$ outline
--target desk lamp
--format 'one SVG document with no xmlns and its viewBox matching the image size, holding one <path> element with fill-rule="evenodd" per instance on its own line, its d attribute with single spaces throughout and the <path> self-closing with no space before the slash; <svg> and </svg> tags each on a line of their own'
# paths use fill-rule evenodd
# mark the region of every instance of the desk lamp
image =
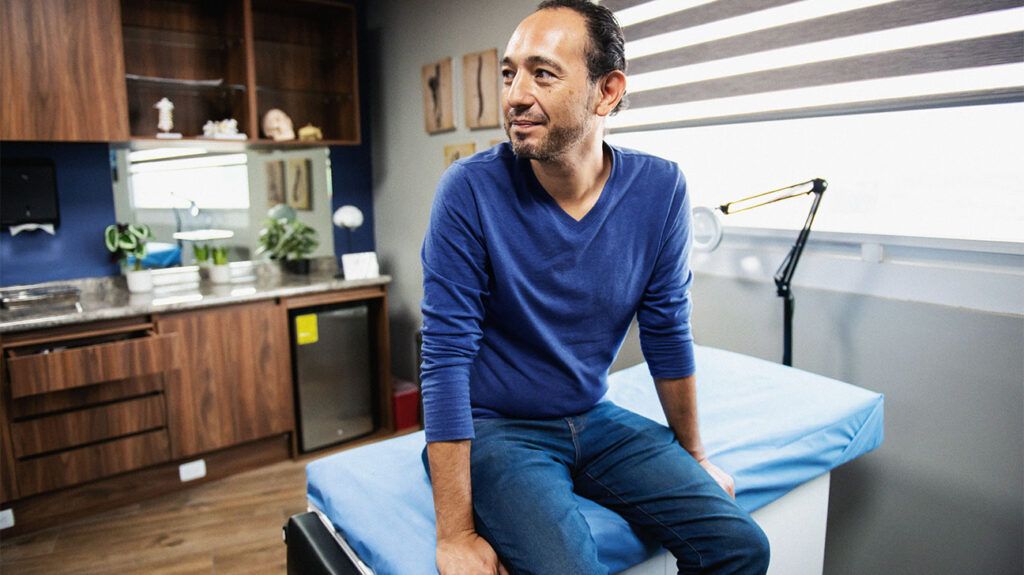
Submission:
<svg viewBox="0 0 1024 575">
<path fill-rule="evenodd" d="M 783 365 L 792 366 L 792 319 L 794 311 L 795 299 L 791 289 L 791 281 L 807 240 L 823 194 L 828 185 L 826 180 L 818 178 L 812 180 L 754 195 L 723 204 L 713 210 L 706 207 L 698 207 L 693 210 L 694 248 L 705 251 L 713 251 L 721 241 L 722 227 L 716 212 L 720 212 L 726 216 L 780 201 L 813 193 L 814 198 L 808 215 L 792 247 L 776 272 L 773 279 L 777 289 L 777 295 L 783 299 L 784 309 L 784 336 Z"/>
</svg>

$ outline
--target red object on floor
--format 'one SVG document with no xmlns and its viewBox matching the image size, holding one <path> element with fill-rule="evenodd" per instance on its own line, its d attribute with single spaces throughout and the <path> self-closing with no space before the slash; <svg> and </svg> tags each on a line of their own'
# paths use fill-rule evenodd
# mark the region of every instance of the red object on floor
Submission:
<svg viewBox="0 0 1024 575">
<path fill-rule="evenodd" d="M 418 387 L 412 382 L 400 380 L 394 380 L 393 385 L 393 408 L 396 431 L 419 426 L 420 422 L 420 395 Z"/>
</svg>

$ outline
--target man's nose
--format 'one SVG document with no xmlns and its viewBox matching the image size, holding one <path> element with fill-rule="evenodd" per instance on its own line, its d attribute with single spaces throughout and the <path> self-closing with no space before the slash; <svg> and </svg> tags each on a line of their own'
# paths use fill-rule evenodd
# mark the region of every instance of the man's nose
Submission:
<svg viewBox="0 0 1024 575">
<path fill-rule="evenodd" d="M 520 73 L 516 73 L 510 84 L 505 87 L 506 91 L 506 99 L 510 107 L 515 108 L 527 108 L 532 105 L 533 101 L 532 83 L 531 83 L 528 75 Z"/>
</svg>

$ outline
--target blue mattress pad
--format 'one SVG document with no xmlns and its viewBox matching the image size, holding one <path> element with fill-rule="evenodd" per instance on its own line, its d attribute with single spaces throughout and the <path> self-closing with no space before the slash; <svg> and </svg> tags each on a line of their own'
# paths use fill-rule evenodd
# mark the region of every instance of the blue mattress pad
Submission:
<svg viewBox="0 0 1024 575">
<path fill-rule="evenodd" d="M 832 379 L 733 352 L 697 346 L 698 392 L 702 437 L 711 459 L 735 478 L 737 502 L 750 513 L 777 499 L 799 485 L 878 447 L 883 439 L 883 395 Z M 309 503 L 324 513 L 361 559 L 379 575 L 437 574 L 434 565 L 435 527 L 431 488 L 419 456 L 426 443 L 421 432 L 348 450 L 312 462 L 306 467 Z M 581 498 L 581 507 L 598 545 L 600 560 L 614 573 L 639 563 L 658 551 L 658 544 L 641 539 L 619 515 L 597 504 Z M 645 363 L 609 375 L 608 400 L 665 425 L 666 421 Z"/>
</svg>

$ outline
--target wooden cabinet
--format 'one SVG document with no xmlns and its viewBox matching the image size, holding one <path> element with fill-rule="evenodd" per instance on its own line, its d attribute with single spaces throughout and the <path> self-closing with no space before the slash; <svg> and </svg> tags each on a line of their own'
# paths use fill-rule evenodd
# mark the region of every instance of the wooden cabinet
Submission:
<svg viewBox="0 0 1024 575">
<path fill-rule="evenodd" d="M 128 136 L 128 116 L 125 91 L 122 40 L 118 24 L 121 18 L 119 0 L 0 0 L 0 140 L 107 141 L 125 140 Z"/>
<path fill-rule="evenodd" d="M 296 131 L 308 123 L 321 127 L 324 145 L 360 144 L 360 131 L 355 8 L 347 2 L 323 0 L 0 0 L 0 140 L 119 141 L 156 137 L 157 115 L 153 105 L 165 96 L 174 103 L 174 130 L 187 138 L 201 137 L 206 121 L 234 118 L 251 143 L 274 143 L 261 133 L 261 116 L 274 107 L 290 115 Z"/>
<path fill-rule="evenodd" d="M 4 454 L 2 459 L 3 499 L 25 497 L 168 461 L 170 456 L 165 400 L 166 385 L 175 371 L 179 340 L 177 335 L 154 335 L 151 323 L 135 320 L 98 325 L 84 325 L 8 337 L 2 342 L 4 366 L 0 389 L 3 402 L 0 437 Z"/>
<path fill-rule="evenodd" d="M 253 0 L 252 9 L 256 95 L 258 118 L 274 107 L 285 111 L 293 120 L 296 130 L 309 123 L 321 127 L 325 139 L 342 143 L 360 143 L 358 83 L 356 59 L 356 17 L 352 6 L 338 4 L 265 0 Z"/>
<path fill-rule="evenodd" d="M 168 425 L 173 431 L 171 438 L 171 456 L 176 459 L 290 431 L 294 429 L 294 422 L 287 320 L 284 310 L 271 300 L 167 315 L 157 319 L 157 330 L 161 335 L 178 334 L 181 343 L 177 365 L 181 366 L 168 387 Z"/>
<path fill-rule="evenodd" d="M 174 103 L 174 130 L 187 138 L 202 136 L 202 127 L 207 120 L 237 119 L 239 130 L 247 134 L 251 142 L 271 142 L 261 131 L 262 116 L 270 109 L 279 108 L 291 117 L 296 131 L 309 122 L 321 128 L 325 144 L 355 144 L 360 142 L 356 48 L 356 22 L 354 8 L 347 4 L 322 0 L 121 0 L 126 76 L 122 81 L 126 86 L 132 138 L 155 137 L 157 112 L 151 107 L 165 95 Z"/>
<path fill-rule="evenodd" d="M 202 125 L 208 120 L 236 119 L 242 132 L 248 131 L 250 119 L 247 88 L 248 79 L 243 4 L 241 0 L 188 1 L 184 0 L 122 0 L 122 24 L 126 75 L 120 81 L 127 91 L 130 129 L 133 137 L 154 137 L 157 132 L 157 112 L 152 106 L 165 96 L 174 103 L 174 131 L 189 137 L 202 136 Z"/>
</svg>

